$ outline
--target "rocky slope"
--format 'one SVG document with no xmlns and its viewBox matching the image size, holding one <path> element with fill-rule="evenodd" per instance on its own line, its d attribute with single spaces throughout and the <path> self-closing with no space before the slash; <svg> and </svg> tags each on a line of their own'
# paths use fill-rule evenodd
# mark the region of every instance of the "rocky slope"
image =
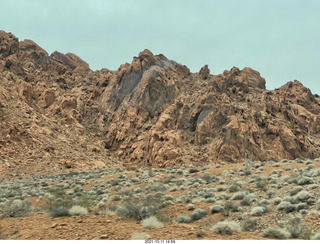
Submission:
<svg viewBox="0 0 320 244">
<path fill-rule="evenodd" d="M 207 64 L 197 73 L 191 73 L 187 67 L 170 60 L 162 55 L 153 55 L 148 49 L 142 52 L 129 63 L 123 64 L 115 71 L 104 69 L 97 71 L 90 70 L 89 65 L 75 54 L 64 54 L 56 52 L 50 55 L 31 40 L 19 41 L 13 34 L 0 31 L 0 100 L 1 130 L 0 137 L 1 173 L 10 171 L 14 175 L 36 170 L 42 171 L 72 168 L 101 167 L 106 163 L 115 162 L 130 167 L 143 166 L 162 167 L 172 165 L 205 164 L 223 161 L 240 161 L 246 158 L 259 161 L 301 158 L 315 158 L 320 156 L 320 99 L 298 81 L 289 82 L 278 89 L 266 90 L 265 81 L 257 71 L 247 68 L 240 70 L 235 67 L 219 75 L 211 75 Z"/>
</svg>

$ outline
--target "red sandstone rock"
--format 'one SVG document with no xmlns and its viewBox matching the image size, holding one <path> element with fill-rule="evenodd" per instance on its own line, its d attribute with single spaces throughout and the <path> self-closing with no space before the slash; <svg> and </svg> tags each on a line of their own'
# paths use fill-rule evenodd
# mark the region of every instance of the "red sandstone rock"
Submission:
<svg viewBox="0 0 320 244">
<path fill-rule="evenodd" d="M 27 159 L 33 159 L 34 167 L 56 169 L 60 167 L 72 168 L 89 167 L 91 161 L 107 162 L 111 156 L 117 158 L 118 162 L 131 168 L 150 165 L 155 167 L 224 161 L 240 161 L 248 158 L 254 160 L 275 160 L 300 158 L 314 158 L 320 156 L 320 98 L 297 81 L 289 82 L 278 89 L 272 90 L 265 90 L 265 79 L 256 71 L 249 68 L 239 69 L 235 67 L 219 75 L 211 75 L 207 66 L 203 67 L 199 73 L 193 75 L 187 67 L 170 60 L 162 55 L 154 55 L 150 50 L 144 50 L 129 63 L 122 65 L 115 72 L 105 69 L 93 72 L 86 63 L 74 54 L 63 54 L 56 52 L 49 56 L 44 50 L 31 40 L 20 41 L 11 34 L 0 31 L 0 113 L 1 117 L 0 156 L 7 162 L 0 166 L 0 173 L 19 162 L 19 169 L 26 172 L 30 163 Z"/>
</svg>

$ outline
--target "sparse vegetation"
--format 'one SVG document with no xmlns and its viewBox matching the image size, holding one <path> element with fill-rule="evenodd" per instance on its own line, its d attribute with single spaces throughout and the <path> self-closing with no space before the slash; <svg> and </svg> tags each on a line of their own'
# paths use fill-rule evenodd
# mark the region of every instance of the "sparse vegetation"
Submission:
<svg viewBox="0 0 320 244">
<path fill-rule="evenodd" d="M 88 215 L 89 214 L 109 216 L 122 215 L 127 218 L 120 217 L 120 221 L 138 221 L 144 229 L 161 228 L 165 222 L 183 223 L 187 224 L 205 218 L 204 220 L 194 223 L 200 227 L 194 230 L 193 238 L 202 238 L 205 234 L 201 225 L 211 226 L 213 232 L 227 235 L 236 231 L 246 231 L 258 233 L 273 238 L 288 238 L 311 239 L 315 234 L 304 226 L 303 220 L 306 216 L 319 214 L 320 206 L 318 187 L 320 174 L 317 169 L 310 169 L 296 170 L 293 163 L 289 166 L 297 172 L 288 176 L 281 176 L 284 170 L 282 164 L 268 176 L 267 166 L 260 175 L 242 175 L 243 169 L 224 170 L 222 174 L 209 173 L 205 171 L 215 169 L 214 165 L 202 168 L 195 166 L 191 168 L 185 167 L 180 170 L 172 168 L 152 170 L 147 173 L 141 169 L 133 173 L 129 171 L 107 180 L 101 178 L 106 174 L 65 174 L 50 181 L 45 179 L 32 183 L 25 189 L 10 185 L 10 189 L 0 181 L 0 206 L 2 217 L 16 216 L 3 210 L 3 206 L 11 206 L 13 202 L 23 201 L 27 197 L 43 199 L 43 207 L 47 201 L 47 206 L 42 209 L 48 211 L 50 216 L 54 218 L 66 216 Z M 166 211 L 172 211 L 170 206 L 178 203 L 191 213 L 178 215 L 174 221 L 170 218 Z M 213 203 L 208 212 L 204 209 L 195 208 L 207 203 Z M 303 178 L 306 183 L 306 177 L 312 178 L 314 184 L 298 184 Z M 254 170 L 266 166 L 262 162 L 249 166 Z M 218 223 L 211 221 L 218 217 L 217 213 L 221 213 L 224 218 Z M 200 173 L 189 173 L 189 169 L 197 169 Z M 40 210 L 30 208 L 27 213 Z M 111 174 L 121 171 L 115 170 L 107 173 Z M 273 216 L 270 223 L 265 220 Z M 224 162 L 220 167 L 230 164 Z M 96 182 L 97 177 L 102 179 Z M 278 224 L 273 227 L 269 224 Z M 264 187 L 259 187 L 260 182 Z M 149 236 L 137 239 L 145 239 Z M 93 180 L 88 182 L 88 178 Z M 274 211 L 279 211 L 276 215 Z M 231 223 L 236 223 L 235 227 Z"/>
</svg>

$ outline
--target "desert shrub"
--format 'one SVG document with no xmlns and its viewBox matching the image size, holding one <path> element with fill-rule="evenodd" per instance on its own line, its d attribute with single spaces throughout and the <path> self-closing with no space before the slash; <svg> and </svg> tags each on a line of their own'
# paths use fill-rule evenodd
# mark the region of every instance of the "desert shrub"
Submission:
<svg viewBox="0 0 320 244">
<path fill-rule="evenodd" d="M 307 189 L 309 189 L 310 190 L 319 188 L 319 185 L 317 184 L 313 184 L 309 185 Z"/>
<path fill-rule="evenodd" d="M 252 216 L 262 216 L 265 212 L 266 214 L 266 208 L 264 207 L 259 206 L 252 208 L 252 209 L 250 213 Z"/>
<path fill-rule="evenodd" d="M 171 195 L 165 195 L 164 198 L 166 200 L 171 200 L 172 201 L 173 200 L 173 196 Z"/>
<path fill-rule="evenodd" d="M 54 188 L 50 188 L 46 191 L 50 194 L 45 195 L 48 200 L 47 203 L 47 209 L 50 211 L 58 207 L 65 207 L 70 208 L 75 205 L 78 205 L 84 207 L 88 207 L 93 205 L 95 201 L 97 196 L 95 195 L 91 195 L 90 191 L 86 192 L 85 193 L 83 189 L 84 188 L 80 187 L 79 188 L 75 188 L 74 191 L 76 195 L 75 197 L 73 194 L 66 194 L 65 190 L 64 189 Z"/>
<path fill-rule="evenodd" d="M 70 216 L 69 209 L 70 208 L 64 207 L 56 207 L 52 209 L 50 213 L 50 216 L 53 218 L 66 216 Z"/>
<path fill-rule="evenodd" d="M 162 207 L 162 204 L 163 200 L 161 194 L 154 194 L 156 195 L 147 194 L 147 192 L 136 194 L 131 190 L 127 190 L 122 192 L 123 196 L 122 195 L 121 207 L 117 209 L 118 213 L 125 216 L 129 218 L 133 218 L 140 221 L 153 215 Z"/>
<path fill-rule="evenodd" d="M 1 212 L 4 216 L 11 217 L 22 217 L 28 215 L 28 214 L 32 209 L 31 203 L 27 200 L 15 200 L 11 201 L 7 201 L 3 203 L 0 204 L 0 214 Z"/>
<path fill-rule="evenodd" d="M 191 168 L 189 171 L 190 174 L 199 172 L 199 170 L 195 168 Z"/>
<path fill-rule="evenodd" d="M 146 240 L 150 238 L 151 237 L 147 234 L 142 232 L 136 232 L 132 234 L 131 239 L 132 240 Z"/>
<path fill-rule="evenodd" d="M 287 225 L 285 226 L 286 230 L 290 233 L 292 239 L 293 238 L 298 238 L 302 233 L 305 227 L 305 225 L 302 219 L 297 217 L 292 219 L 291 219 Z"/>
<path fill-rule="evenodd" d="M 111 201 L 120 201 L 121 199 L 121 197 L 117 196 L 113 196 L 115 197 L 112 197 Z"/>
<path fill-rule="evenodd" d="M 208 215 L 207 211 L 206 211 L 202 209 L 198 208 L 199 209 L 194 210 L 190 216 L 191 220 L 194 221 L 198 220 Z"/>
<path fill-rule="evenodd" d="M 267 198 L 269 198 L 269 199 L 276 193 L 272 190 L 268 190 L 266 193 Z"/>
<path fill-rule="evenodd" d="M 311 179 L 313 178 L 307 177 L 302 177 L 302 178 L 298 180 L 297 184 L 299 185 L 303 185 L 312 184 L 315 182 Z"/>
<path fill-rule="evenodd" d="M 261 190 L 263 191 L 267 191 L 266 185 L 267 187 L 267 181 L 265 179 L 261 178 L 257 178 L 255 182 L 256 187 Z"/>
<path fill-rule="evenodd" d="M 217 192 L 219 192 L 227 190 L 227 186 L 223 185 L 219 185 L 218 187 L 217 185 Z"/>
<path fill-rule="evenodd" d="M 228 216 L 231 210 L 231 212 L 239 212 L 241 210 L 241 206 L 238 204 L 236 204 L 232 202 L 226 202 L 222 213 L 224 216 Z"/>
<path fill-rule="evenodd" d="M 320 232 L 318 232 L 316 233 L 311 236 L 311 240 L 320 240 Z"/>
<path fill-rule="evenodd" d="M 211 198 L 213 197 L 205 199 L 205 202 L 208 203 L 214 203 L 215 202 L 215 198 Z"/>
<path fill-rule="evenodd" d="M 88 210 L 85 208 L 81 206 L 75 205 L 76 206 L 72 206 L 69 210 L 69 214 L 72 216 L 88 215 L 86 214 L 88 214 Z"/>
<path fill-rule="evenodd" d="M 149 229 L 155 229 L 162 228 L 163 226 L 163 224 L 154 216 L 150 216 L 152 217 L 149 217 L 143 220 L 142 223 L 143 227 Z"/>
<path fill-rule="evenodd" d="M 213 205 L 215 206 L 211 206 L 210 209 L 211 214 L 214 214 L 222 211 L 223 209 L 224 208 L 220 205 Z"/>
<path fill-rule="evenodd" d="M 290 195 L 292 196 L 297 194 L 299 192 L 303 190 L 303 187 L 301 186 L 297 186 L 295 187 L 290 191 Z"/>
<path fill-rule="evenodd" d="M 243 223 L 243 230 L 246 231 L 251 231 L 251 232 L 256 230 L 257 228 L 257 219 L 253 218 L 248 218 L 250 219 L 246 219 Z"/>
<path fill-rule="evenodd" d="M 229 195 L 225 193 L 220 193 L 222 194 L 219 194 L 215 196 L 217 198 L 215 199 L 222 200 L 226 200 L 230 199 L 230 195 Z"/>
<path fill-rule="evenodd" d="M 178 169 L 176 173 L 179 175 L 182 175 L 183 174 L 183 170 L 179 169 L 179 171 Z"/>
<path fill-rule="evenodd" d="M 292 168 L 288 165 L 285 165 L 284 168 L 286 171 L 290 171 L 291 169 Z"/>
<path fill-rule="evenodd" d="M 241 232 L 241 227 L 237 222 L 231 221 L 225 221 L 221 222 L 216 223 L 218 224 L 213 225 L 211 230 L 214 234 L 215 233 L 226 235 L 230 235 L 234 232 Z"/>
<path fill-rule="evenodd" d="M 252 193 L 251 193 L 247 195 L 241 200 L 240 205 L 244 206 L 248 206 L 252 204 L 256 199 L 255 195 Z"/>
<path fill-rule="evenodd" d="M 211 181 L 211 175 L 205 172 L 205 173 L 202 174 L 201 177 L 202 180 L 206 181 L 206 183 L 210 183 Z"/>
<path fill-rule="evenodd" d="M 258 205 L 261 206 L 265 206 L 270 204 L 270 201 L 266 199 L 261 199 L 263 200 L 259 201 Z"/>
<path fill-rule="evenodd" d="M 194 210 L 194 205 L 193 204 L 189 204 L 186 206 L 187 210 Z"/>
<path fill-rule="evenodd" d="M 290 232 L 289 232 L 285 229 L 281 228 L 278 226 L 274 227 L 270 227 L 266 229 L 265 229 L 261 235 L 264 237 L 274 238 L 283 239 L 289 239 L 291 236 Z"/>
<path fill-rule="evenodd" d="M 296 207 L 292 204 L 289 202 L 283 201 L 285 202 L 282 202 L 278 205 L 277 210 L 283 210 L 287 213 L 294 212 L 296 209 Z"/>
<path fill-rule="evenodd" d="M 292 204 L 296 204 L 300 201 L 297 200 L 297 198 L 291 197 L 287 196 L 289 197 L 285 197 L 284 200 L 291 203 Z"/>
<path fill-rule="evenodd" d="M 160 208 L 164 208 L 170 205 L 173 205 L 175 203 L 173 201 L 169 200 L 167 201 L 165 201 L 160 204 Z"/>
<path fill-rule="evenodd" d="M 177 216 L 176 221 L 179 223 L 189 223 L 191 222 L 191 218 L 188 216 L 184 214 L 181 214 Z"/>
<path fill-rule="evenodd" d="M 240 192 L 238 192 L 234 194 L 231 198 L 233 200 L 242 200 L 248 193 L 244 191 Z"/>
<path fill-rule="evenodd" d="M 306 203 L 299 203 L 298 205 L 297 203 L 296 209 L 297 207 L 297 211 L 303 210 L 304 209 L 308 209 L 308 204 Z"/>
<path fill-rule="evenodd" d="M 192 199 L 189 197 L 178 197 L 180 198 L 176 198 L 175 202 L 178 203 L 190 203 Z"/>
<path fill-rule="evenodd" d="M 232 193 L 232 192 L 236 192 L 239 191 L 240 187 L 237 185 L 231 185 L 228 189 L 228 191 Z"/>
<path fill-rule="evenodd" d="M 279 205 L 281 203 L 282 199 L 279 197 L 273 199 L 273 204 L 275 205 Z"/>
<path fill-rule="evenodd" d="M 311 198 L 311 194 L 309 192 L 305 191 L 300 191 L 296 196 L 298 200 L 303 202 L 309 200 L 307 199 Z"/>
</svg>

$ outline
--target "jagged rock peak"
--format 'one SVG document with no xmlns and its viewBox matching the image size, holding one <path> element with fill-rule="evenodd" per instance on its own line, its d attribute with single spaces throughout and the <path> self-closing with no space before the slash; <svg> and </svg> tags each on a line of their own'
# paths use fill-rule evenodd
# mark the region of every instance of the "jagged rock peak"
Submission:
<svg viewBox="0 0 320 244">
<path fill-rule="evenodd" d="M 210 73 L 210 69 L 209 69 L 207 64 L 201 68 L 199 72 L 200 77 L 205 80 L 206 79 L 209 77 Z"/>
<path fill-rule="evenodd" d="M 10 32 L 8 33 L 2 30 L 0 30 L 0 58 L 4 58 L 8 57 L 8 56 L 18 52 L 19 46 L 19 42 L 17 37 L 16 37 L 11 33 Z"/>
<path fill-rule="evenodd" d="M 81 67 L 87 69 L 89 69 L 89 65 L 79 57 L 76 55 L 72 53 L 70 53 L 64 54 L 57 51 L 55 51 L 49 56 L 53 59 L 67 66 L 73 70 L 77 68 L 77 67 Z"/>
</svg>

